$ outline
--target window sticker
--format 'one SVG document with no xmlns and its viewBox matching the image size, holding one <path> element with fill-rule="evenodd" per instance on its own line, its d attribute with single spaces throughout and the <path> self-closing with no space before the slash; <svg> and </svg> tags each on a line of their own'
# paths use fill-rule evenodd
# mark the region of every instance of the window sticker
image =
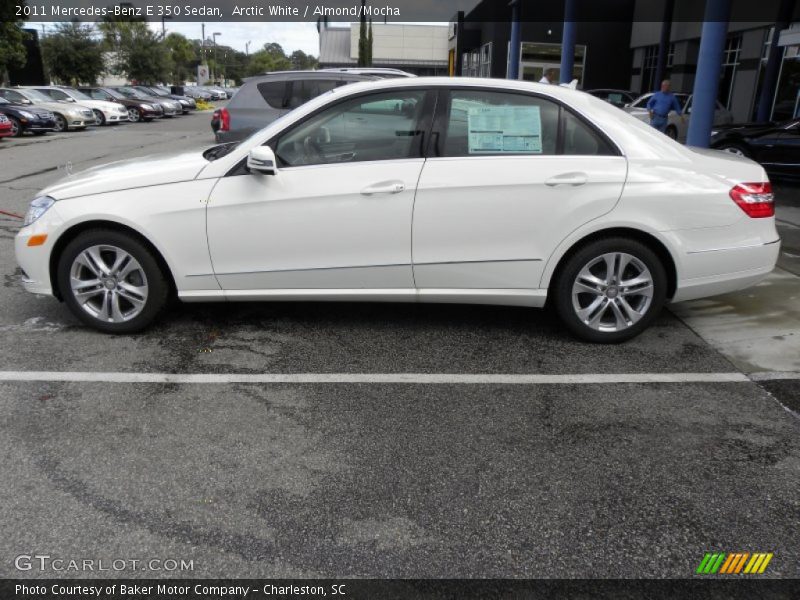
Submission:
<svg viewBox="0 0 800 600">
<path fill-rule="evenodd" d="M 468 126 L 468 154 L 506 153 L 523 154 L 542 154 L 540 106 L 482 106 L 480 107 L 470 107 L 467 114 Z"/>
</svg>

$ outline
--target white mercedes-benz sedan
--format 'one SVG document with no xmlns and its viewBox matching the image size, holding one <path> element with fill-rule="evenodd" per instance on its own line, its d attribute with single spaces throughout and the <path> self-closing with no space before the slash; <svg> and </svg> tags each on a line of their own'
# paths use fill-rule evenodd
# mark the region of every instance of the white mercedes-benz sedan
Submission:
<svg viewBox="0 0 800 600">
<path fill-rule="evenodd" d="M 183 301 L 344 300 L 474 303 L 541 307 L 549 302 L 571 332 L 591 342 L 619 342 L 640 333 L 657 315 L 663 304 L 735 291 L 757 283 L 773 269 L 779 252 L 771 187 L 764 169 L 754 162 L 726 153 L 683 147 L 628 114 L 588 94 L 562 87 L 491 79 L 411 78 L 358 83 L 335 89 L 298 108 L 242 142 L 168 157 L 149 157 L 109 164 L 72 175 L 38 194 L 15 241 L 26 290 L 62 299 L 83 322 L 108 333 L 139 331 L 154 320 L 172 293 Z"/>
</svg>

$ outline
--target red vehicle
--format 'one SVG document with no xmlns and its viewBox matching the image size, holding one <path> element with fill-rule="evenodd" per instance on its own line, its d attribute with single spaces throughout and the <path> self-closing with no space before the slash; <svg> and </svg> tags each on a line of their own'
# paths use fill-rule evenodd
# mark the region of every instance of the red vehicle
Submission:
<svg viewBox="0 0 800 600">
<path fill-rule="evenodd" d="M 10 121 L 4 114 L 0 114 L 0 138 L 11 136 L 13 135 L 12 126 Z"/>
</svg>

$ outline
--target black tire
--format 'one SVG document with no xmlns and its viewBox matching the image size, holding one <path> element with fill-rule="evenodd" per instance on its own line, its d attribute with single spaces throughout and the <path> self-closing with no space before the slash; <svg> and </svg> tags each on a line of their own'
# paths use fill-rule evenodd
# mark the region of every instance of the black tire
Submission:
<svg viewBox="0 0 800 600">
<path fill-rule="evenodd" d="M 751 158 L 751 152 L 744 146 L 739 144 L 733 143 L 724 143 L 716 147 L 717 149 L 731 153 L 735 155 L 739 155 L 747 158 Z"/>
<path fill-rule="evenodd" d="M 55 131 L 59 133 L 68 131 L 68 124 L 65 118 L 61 115 L 57 113 L 54 113 L 55 127 Z"/>
<path fill-rule="evenodd" d="M 18 119 L 12 116 L 8 117 L 12 125 L 12 137 L 21 137 L 24 133 L 24 129 L 22 125 Z"/>
<path fill-rule="evenodd" d="M 106 333 L 123 334 L 141 331 L 155 320 L 166 304 L 170 288 L 166 274 L 162 270 L 152 251 L 137 238 L 127 233 L 104 229 L 92 229 L 84 232 L 68 243 L 58 258 L 57 267 L 58 288 L 68 307 L 81 321 L 98 330 Z M 138 262 L 145 277 L 144 283 L 147 287 L 147 295 L 140 312 L 128 320 L 121 322 L 109 322 L 89 313 L 76 299 L 70 282 L 73 264 L 77 257 L 86 250 L 97 245 L 115 247 L 130 255 Z"/>
<path fill-rule="evenodd" d="M 583 340 L 596 343 L 617 343 L 629 340 L 638 335 L 657 317 L 665 301 L 667 285 L 667 275 L 663 264 L 656 254 L 646 245 L 638 241 L 622 237 L 610 237 L 589 242 L 570 255 L 560 267 L 551 288 L 555 308 L 560 318 L 571 333 Z M 649 272 L 652 283 L 652 296 L 649 300 L 634 293 L 630 297 L 621 293 L 627 289 L 612 282 L 603 294 L 599 293 L 595 296 L 580 293 L 574 300 L 573 295 L 573 286 L 582 270 L 601 256 L 616 253 L 631 255 L 638 263 L 631 262 L 629 268 L 636 268 L 636 264 L 644 265 Z M 582 301 L 589 305 L 593 299 L 604 297 L 618 303 L 628 299 L 643 311 L 640 319 L 634 322 L 632 318 L 625 320 L 632 322 L 624 328 L 615 330 L 601 330 L 590 326 L 577 315 L 576 301 L 579 307 L 586 308 Z M 603 306 L 601 322 L 614 317 L 613 307 L 609 307 L 609 313 Z M 603 263 L 597 263 L 602 269 Z M 597 311 L 588 314 L 598 314 Z"/>
<path fill-rule="evenodd" d="M 677 141 L 678 135 L 677 129 L 675 126 L 671 125 L 666 128 L 665 134 L 673 140 Z"/>
<path fill-rule="evenodd" d="M 132 107 L 128 109 L 129 122 L 139 122 L 143 120 L 143 116 L 142 112 L 138 109 Z"/>
<path fill-rule="evenodd" d="M 102 111 L 98 110 L 93 110 L 97 126 L 102 126 L 106 124 L 106 120 L 104 115 Z"/>
</svg>

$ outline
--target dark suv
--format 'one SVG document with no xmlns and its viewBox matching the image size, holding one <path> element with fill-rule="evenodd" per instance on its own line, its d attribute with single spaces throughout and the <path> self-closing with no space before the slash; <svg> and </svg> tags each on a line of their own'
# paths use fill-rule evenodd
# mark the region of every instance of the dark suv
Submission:
<svg viewBox="0 0 800 600">
<path fill-rule="evenodd" d="M 377 79 L 373 76 L 352 73 L 312 71 L 288 71 L 272 73 L 247 79 L 239 90 L 225 107 L 215 111 L 211 121 L 217 142 L 238 141 L 265 127 L 284 114 L 312 99 L 337 87 L 359 81 L 369 81 Z"/>
</svg>

